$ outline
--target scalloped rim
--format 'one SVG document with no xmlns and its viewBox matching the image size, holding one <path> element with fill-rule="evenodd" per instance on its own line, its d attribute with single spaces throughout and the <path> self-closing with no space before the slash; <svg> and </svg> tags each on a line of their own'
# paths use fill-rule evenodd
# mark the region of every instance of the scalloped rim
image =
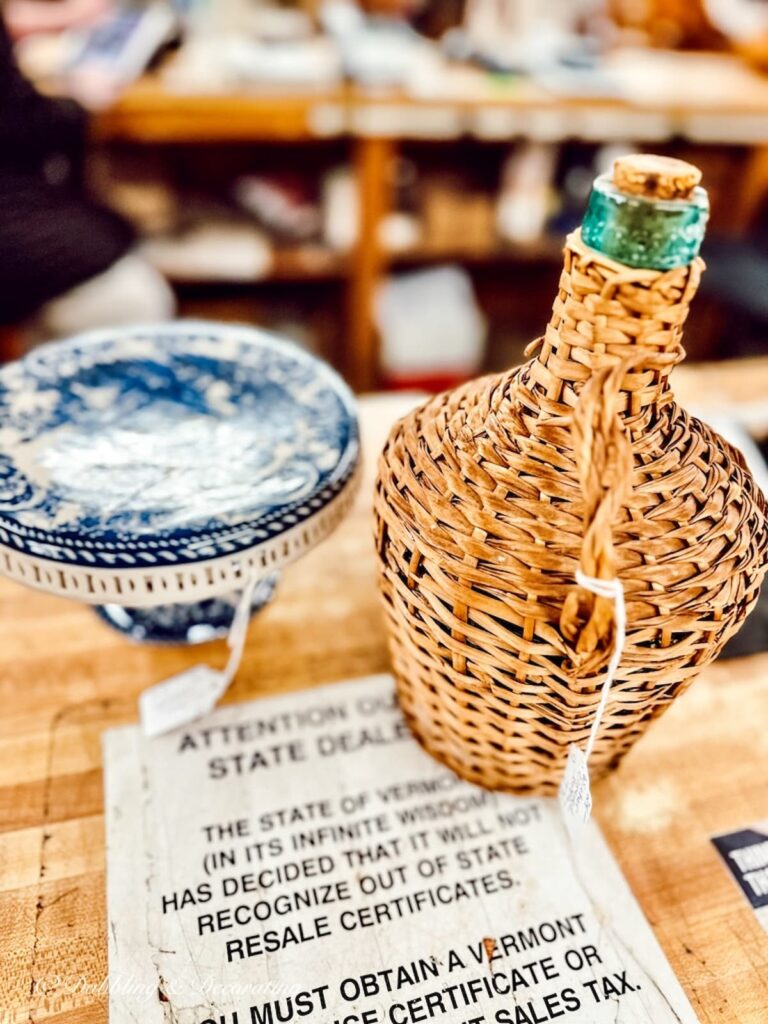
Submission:
<svg viewBox="0 0 768 1024">
<path fill-rule="evenodd" d="M 150 607 L 168 603 L 194 601 L 215 597 L 242 586 L 244 580 L 254 572 L 265 575 L 289 565 L 323 540 L 336 528 L 350 509 L 359 488 L 362 472 L 359 463 L 342 489 L 330 502 L 314 515 L 275 537 L 235 554 L 199 562 L 147 569 L 109 569 L 74 566 L 26 554 L 0 543 L 0 572 L 15 581 L 38 590 L 92 604 L 110 603 L 130 607 Z"/>
</svg>

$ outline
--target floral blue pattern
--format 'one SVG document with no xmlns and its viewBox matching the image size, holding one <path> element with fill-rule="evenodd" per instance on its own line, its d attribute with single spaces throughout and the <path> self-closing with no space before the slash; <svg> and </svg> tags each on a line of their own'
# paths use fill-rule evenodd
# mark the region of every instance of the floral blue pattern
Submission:
<svg viewBox="0 0 768 1024">
<path fill-rule="evenodd" d="M 353 396 L 332 369 L 300 348 L 254 329 L 184 321 L 155 327 L 100 332 L 45 346 L 0 370 L 0 546 L 69 565 L 121 569 L 190 564 L 250 549 L 289 530 L 321 511 L 350 482 L 360 455 Z"/>
</svg>

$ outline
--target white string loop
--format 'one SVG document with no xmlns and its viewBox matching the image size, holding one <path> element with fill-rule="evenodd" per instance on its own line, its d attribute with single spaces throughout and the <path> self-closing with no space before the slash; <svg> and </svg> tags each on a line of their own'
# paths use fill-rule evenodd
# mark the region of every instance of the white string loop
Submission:
<svg viewBox="0 0 768 1024">
<path fill-rule="evenodd" d="M 614 622 L 613 647 L 602 686 L 600 698 L 584 751 L 574 743 L 570 743 L 566 765 L 559 791 L 560 805 L 569 834 L 574 838 L 591 817 L 592 801 L 588 761 L 593 751 L 607 703 L 608 697 L 619 667 L 626 640 L 626 612 L 623 586 L 618 578 L 607 580 L 590 577 L 577 568 L 576 581 L 581 587 L 598 596 L 613 601 Z"/>
<path fill-rule="evenodd" d="M 601 696 L 585 749 L 585 758 L 588 760 L 592 753 L 606 706 L 609 694 L 619 667 L 626 640 L 626 611 L 623 586 L 617 576 L 609 581 L 589 576 L 577 568 L 575 576 L 578 585 L 597 596 L 612 600 L 614 607 L 614 625 L 613 648 L 602 686 Z"/>
<path fill-rule="evenodd" d="M 226 666 L 223 670 L 224 686 L 222 690 L 222 695 L 233 679 L 239 667 L 242 657 L 251 616 L 251 607 L 254 590 L 263 577 L 261 574 L 253 573 L 245 580 L 228 633 L 227 640 L 230 652 Z"/>
</svg>

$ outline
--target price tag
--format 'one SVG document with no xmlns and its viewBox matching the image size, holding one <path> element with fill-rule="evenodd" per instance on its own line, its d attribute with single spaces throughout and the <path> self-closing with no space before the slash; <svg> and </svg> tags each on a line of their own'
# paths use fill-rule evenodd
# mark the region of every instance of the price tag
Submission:
<svg viewBox="0 0 768 1024">
<path fill-rule="evenodd" d="M 239 667 L 242 657 L 250 618 L 252 597 L 259 578 L 254 573 L 246 582 L 240 595 L 228 636 L 230 655 L 223 671 L 217 670 L 206 664 L 196 665 L 149 688 L 141 694 L 139 704 L 141 721 L 144 734 L 149 737 L 155 737 L 188 723 L 210 712 L 226 691 Z"/>
<path fill-rule="evenodd" d="M 559 789 L 559 802 L 564 819 L 571 834 L 577 833 L 588 821 L 591 815 L 592 801 L 588 766 L 586 754 L 573 742 L 569 747 L 568 759 Z"/>
<path fill-rule="evenodd" d="M 211 711 L 228 685 L 227 675 L 205 664 L 198 664 L 149 688 L 142 693 L 139 700 L 140 717 L 144 734 L 149 737 L 154 737 L 179 727 Z"/>
</svg>

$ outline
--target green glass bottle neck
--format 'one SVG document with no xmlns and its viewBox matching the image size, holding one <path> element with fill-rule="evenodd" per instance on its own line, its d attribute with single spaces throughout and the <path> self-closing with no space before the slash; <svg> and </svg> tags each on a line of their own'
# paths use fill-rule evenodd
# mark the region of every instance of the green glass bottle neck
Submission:
<svg viewBox="0 0 768 1024">
<path fill-rule="evenodd" d="M 665 270 L 688 265 L 697 257 L 704 237 L 709 211 L 707 192 L 701 187 L 694 188 L 691 198 L 662 200 L 633 195 L 620 191 L 606 173 L 595 180 L 582 226 L 582 239 L 587 246 L 629 267 Z"/>
</svg>

